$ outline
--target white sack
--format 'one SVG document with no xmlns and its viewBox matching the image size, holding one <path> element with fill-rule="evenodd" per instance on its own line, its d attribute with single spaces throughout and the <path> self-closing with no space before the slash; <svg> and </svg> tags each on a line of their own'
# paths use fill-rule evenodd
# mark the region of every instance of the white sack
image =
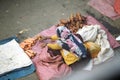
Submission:
<svg viewBox="0 0 120 80">
<path fill-rule="evenodd" d="M 0 45 L 0 74 L 2 74 L 13 70 L 16 69 L 28 66 L 32 64 L 32 62 L 28 56 L 27 56 L 25 52 L 24 54 L 24 52 L 17 42 L 13 39 L 14 40 L 10 40 L 12 41 L 5 43 L 7 44 Z"/>
<path fill-rule="evenodd" d="M 114 55 L 114 51 L 113 50 L 110 46 L 109 41 L 107 39 L 107 35 L 104 30 L 101 29 L 99 25 L 88 25 L 84 26 L 81 30 L 80 28 L 77 33 L 80 34 L 84 41 L 92 41 L 100 45 L 101 46 L 101 50 L 98 54 L 97 58 L 94 58 L 94 64 L 98 64 L 105 61 L 110 58 Z"/>
</svg>

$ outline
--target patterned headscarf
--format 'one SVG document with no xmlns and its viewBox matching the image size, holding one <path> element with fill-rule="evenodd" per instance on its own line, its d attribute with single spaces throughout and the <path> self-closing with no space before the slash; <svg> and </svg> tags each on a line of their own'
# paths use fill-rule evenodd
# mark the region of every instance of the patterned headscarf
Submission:
<svg viewBox="0 0 120 80">
<path fill-rule="evenodd" d="M 68 48 L 70 52 L 71 51 L 77 55 L 78 57 L 82 57 L 83 58 L 87 56 L 87 51 L 83 44 L 81 40 L 77 38 L 74 34 L 72 34 L 70 30 L 69 31 L 66 27 L 62 26 L 58 26 L 60 27 L 57 27 L 57 31 L 56 29 L 57 35 L 60 39 L 59 40 L 59 45 L 60 43 L 61 47 L 63 47 L 63 48 L 68 50 Z"/>
</svg>

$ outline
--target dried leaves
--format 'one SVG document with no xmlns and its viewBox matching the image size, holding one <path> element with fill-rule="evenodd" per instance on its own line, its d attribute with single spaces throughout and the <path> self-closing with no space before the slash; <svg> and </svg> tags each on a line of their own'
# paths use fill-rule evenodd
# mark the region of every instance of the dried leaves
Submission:
<svg viewBox="0 0 120 80">
<path fill-rule="evenodd" d="M 70 15 L 69 19 L 61 19 L 59 24 L 56 26 L 64 26 L 68 28 L 68 29 L 74 33 L 76 33 L 79 28 L 82 28 L 86 23 L 87 25 L 86 19 L 87 18 L 83 16 L 79 13 L 76 13 L 76 15 L 72 14 Z"/>
</svg>

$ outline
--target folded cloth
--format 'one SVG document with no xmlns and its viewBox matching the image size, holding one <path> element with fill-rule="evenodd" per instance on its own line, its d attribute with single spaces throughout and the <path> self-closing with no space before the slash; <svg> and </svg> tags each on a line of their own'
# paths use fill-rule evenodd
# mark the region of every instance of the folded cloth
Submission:
<svg viewBox="0 0 120 80">
<path fill-rule="evenodd" d="M 15 39 L 13 39 L 5 43 L 3 41 L 2 44 L 0 46 L 0 75 L 2 75 L 13 70 L 18 69 L 24 67 L 30 66 L 32 63 L 32 62 L 29 58 L 24 52 L 17 42 L 16 43 Z"/>
<path fill-rule="evenodd" d="M 0 80 L 17 80 L 15 79 L 20 78 L 28 75 L 34 72 L 35 71 L 35 67 L 34 64 L 30 64 L 32 65 L 26 67 L 17 69 L 9 72 L 8 73 L 1 76 L 0 75 Z"/>
<path fill-rule="evenodd" d="M 88 3 L 88 4 L 97 10 L 104 15 L 112 19 L 113 20 L 120 18 L 120 15 L 119 14 L 115 12 L 114 7 L 114 0 L 97 0 L 99 1 L 94 0 L 90 0 Z M 118 2 L 118 4 L 119 4 L 119 3 Z"/>
</svg>

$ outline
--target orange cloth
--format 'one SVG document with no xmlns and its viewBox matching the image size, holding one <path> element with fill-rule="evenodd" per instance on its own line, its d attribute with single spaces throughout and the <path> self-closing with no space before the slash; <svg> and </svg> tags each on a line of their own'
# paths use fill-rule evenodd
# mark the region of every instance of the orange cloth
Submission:
<svg viewBox="0 0 120 80">
<path fill-rule="evenodd" d="M 116 12 L 120 15 L 120 0 L 115 0 L 114 4 L 114 8 Z"/>
<path fill-rule="evenodd" d="M 35 52 L 33 50 L 32 52 L 32 47 L 35 43 L 35 39 L 31 38 L 27 38 L 29 39 L 25 39 L 22 43 L 21 41 L 20 46 L 30 58 L 33 58 L 35 56 Z"/>
</svg>

